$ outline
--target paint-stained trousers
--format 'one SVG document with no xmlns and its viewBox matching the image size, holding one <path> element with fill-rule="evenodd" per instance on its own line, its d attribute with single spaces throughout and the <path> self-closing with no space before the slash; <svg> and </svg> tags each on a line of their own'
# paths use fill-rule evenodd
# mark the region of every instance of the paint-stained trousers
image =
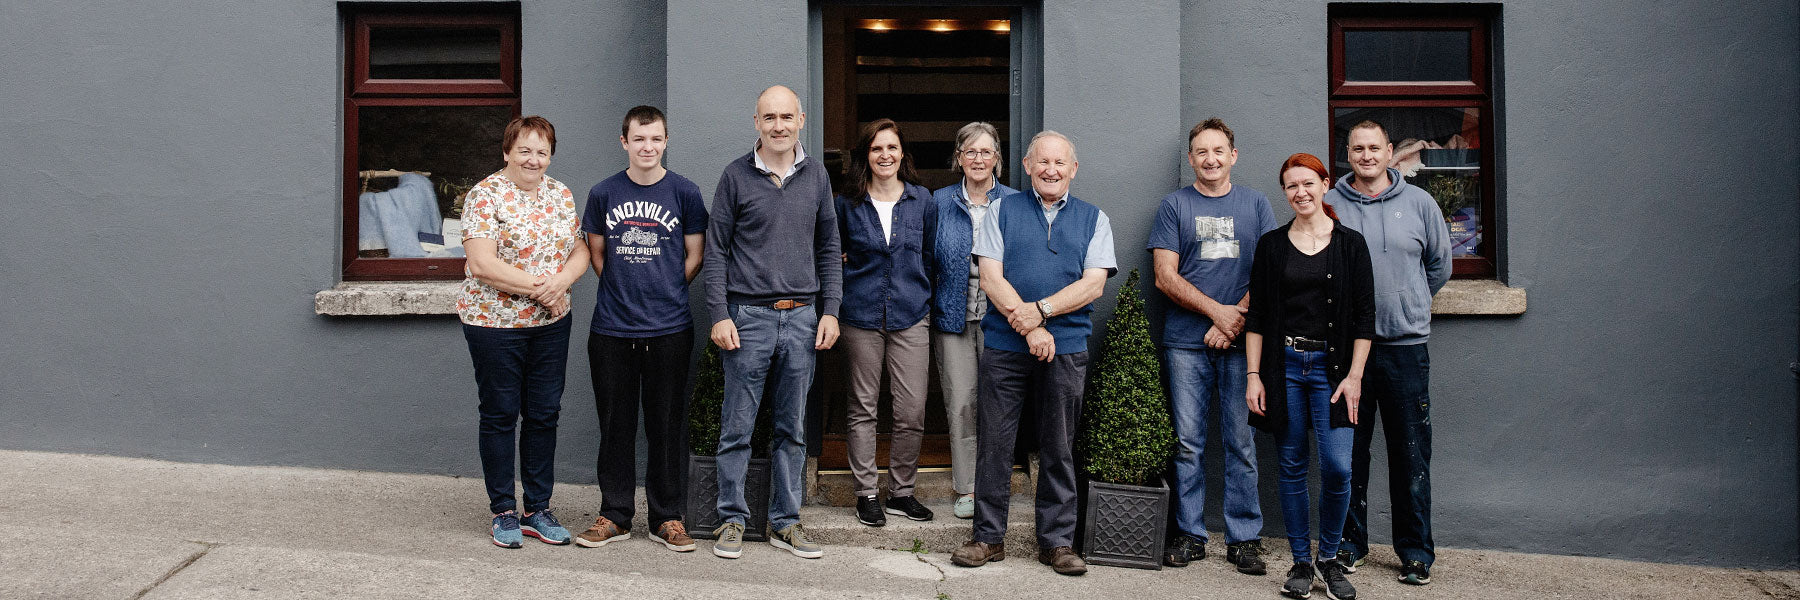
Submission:
<svg viewBox="0 0 1800 600">
<path fill-rule="evenodd" d="M 1072 448 L 1081 411 L 1082 398 L 1089 355 L 1086 351 L 1057 355 L 1048 363 L 1027 354 L 986 347 L 981 358 L 977 415 L 979 431 L 977 442 L 976 510 L 973 527 L 973 540 L 993 544 L 1003 541 L 1007 523 L 1014 450 L 1022 410 L 1027 403 L 1036 406 L 1039 464 L 1035 512 L 1038 546 L 1045 549 L 1072 545 L 1078 510 L 1075 470 Z"/>
<path fill-rule="evenodd" d="M 1343 545 L 1360 557 L 1368 554 L 1368 487 L 1373 429 L 1378 415 L 1384 434 L 1387 453 L 1390 499 L 1392 506 L 1393 547 L 1401 561 L 1418 561 L 1430 565 L 1434 560 L 1434 545 L 1430 528 L 1430 481 L 1431 431 L 1429 415 L 1429 355 L 1426 343 L 1412 345 L 1373 345 L 1368 359 L 1352 455 L 1352 478 L 1349 514 L 1343 532 Z"/>
</svg>

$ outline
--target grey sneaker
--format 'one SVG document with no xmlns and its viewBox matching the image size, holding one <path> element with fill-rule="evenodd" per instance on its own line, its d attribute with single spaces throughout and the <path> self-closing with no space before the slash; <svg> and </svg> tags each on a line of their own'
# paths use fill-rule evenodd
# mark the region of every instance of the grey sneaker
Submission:
<svg viewBox="0 0 1800 600">
<path fill-rule="evenodd" d="M 796 556 L 811 559 L 821 558 L 823 554 L 822 546 L 808 539 L 801 524 L 796 523 L 784 529 L 776 531 L 769 538 L 771 545 L 789 551 Z"/>
<path fill-rule="evenodd" d="M 712 531 L 716 538 L 713 550 L 714 555 L 724 558 L 733 559 L 739 558 L 742 554 L 743 548 L 744 524 L 736 522 L 727 522 Z"/>
</svg>

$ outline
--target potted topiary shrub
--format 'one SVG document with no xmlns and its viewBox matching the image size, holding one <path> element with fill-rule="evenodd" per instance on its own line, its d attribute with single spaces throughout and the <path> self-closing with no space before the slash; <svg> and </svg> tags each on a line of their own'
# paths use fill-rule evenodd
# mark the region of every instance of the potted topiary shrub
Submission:
<svg viewBox="0 0 1800 600">
<path fill-rule="evenodd" d="M 713 531 L 723 522 L 717 510 L 718 486 L 716 456 L 720 437 L 724 388 L 723 364 L 719 349 L 709 342 L 695 371 L 692 398 L 689 408 L 689 439 L 690 451 L 685 524 L 692 538 L 714 539 Z M 749 513 L 745 529 L 745 540 L 766 541 L 767 512 L 770 490 L 770 462 L 767 456 L 772 417 L 766 404 L 760 408 L 751 443 L 752 454 L 745 483 L 745 498 Z"/>
<path fill-rule="evenodd" d="M 1082 548 L 1085 559 L 1093 564 L 1161 570 L 1160 558 L 1170 495 L 1158 477 L 1168 465 L 1176 444 L 1168 402 L 1160 382 L 1160 362 L 1150 335 L 1142 298 L 1138 292 L 1139 273 L 1134 269 L 1118 294 L 1118 300 L 1088 382 L 1078 443 L 1084 457 L 1083 469 L 1088 478 Z"/>
</svg>

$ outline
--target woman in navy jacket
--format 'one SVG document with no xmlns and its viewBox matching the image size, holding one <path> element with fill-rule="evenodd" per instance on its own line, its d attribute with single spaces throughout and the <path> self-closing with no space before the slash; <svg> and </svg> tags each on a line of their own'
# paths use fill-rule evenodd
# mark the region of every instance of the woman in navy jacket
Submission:
<svg viewBox="0 0 1800 600">
<path fill-rule="evenodd" d="M 1003 166 L 995 126 L 985 122 L 971 122 L 958 130 L 950 170 L 962 174 L 962 181 L 934 191 L 939 225 L 935 242 L 936 275 L 932 304 L 933 314 L 932 355 L 937 364 L 951 442 L 953 490 L 958 496 L 953 509 L 957 518 L 973 518 L 976 445 L 975 403 L 977 391 L 977 367 L 984 340 L 979 322 L 985 315 L 988 303 L 972 261 L 973 237 L 998 200 L 1017 191 L 998 182 Z"/>
<path fill-rule="evenodd" d="M 920 185 L 896 122 L 881 118 L 864 127 L 857 145 L 849 152 L 850 169 L 847 193 L 834 199 L 845 257 L 843 279 L 845 301 L 839 315 L 844 326 L 840 342 L 846 353 L 850 391 L 848 406 L 848 457 L 856 487 L 858 520 L 869 526 L 883 526 L 887 520 L 878 497 L 876 455 L 876 414 L 883 371 L 890 379 L 893 427 L 888 466 L 892 481 L 884 511 L 914 520 L 930 520 L 934 515 L 913 497 L 927 395 L 932 256 L 937 216 L 930 192 Z"/>
<path fill-rule="evenodd" d="M 1337 222 L 1334 211 L 1323 203 L 1329 174 L 1317 157 L 1303 153 L 1290 156 L 1281 167 L 1282 189 L 1296 217 L 1286 225 L 1261 236 L 1255 251 L 1250 284 L 1250 305 L 1246 316 L 1247 396 L 1250 424 L 1273 434 L 1278 444 L 1278 489 L 1294 563 L 1282 592 L 1293 598 L 1308 598 L 1316 576 L 1323 579 L 1329 598 L 1353 600 L 1356 592 L 1345 576 L 1350 568 L 1334 559 L 1349 505 L 1352 448 L 1362 375 L 1375 331 L 1372 267 L 1365 240 L 1359 233 Z M 1314 562 L 1310 543 L 1307 438 L 1309 427 L 1317 441 L 1322 484 L 1319 505 L 1319 558 Z"/>
</svg>

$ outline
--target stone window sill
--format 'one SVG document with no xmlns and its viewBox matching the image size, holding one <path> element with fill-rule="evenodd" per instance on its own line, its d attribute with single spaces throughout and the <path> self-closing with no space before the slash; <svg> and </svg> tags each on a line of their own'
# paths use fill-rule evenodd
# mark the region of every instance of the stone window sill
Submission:
<svg viewBox="0 0 1800 600">
<path fill-rule="evenodd" d="M 342 282 L 331 289 L 318 292 L 315 296 L 315 313 L 320 315 L 347 316 L 420 315 L 455 314 L 455 303 L 461 288 L 461 281 L 433 281 L 429 282 Z M 1526 312 L 1527 300 L 1526 290 L 1507 286 L 1495 280 L 1452 280 L 1434 298 L 1432 312 L 1436 315 L 1518 315 Z"/>
<path fill-rule="evenodd" d="M 345 316 L 424 315 L 456 315 L 455 305 L 461 289 L 462 280 L 449 281 L 399 282 L 343 282 L 330 289 L 315 293 L 315 313 L 321 315 Z"/>
<path fill-rule="evenodd" d="M 1526 289 L 1510 287 L 1496 280 L 1451 280 L 1434 298 L 1432 309 L 1433 315 L 1520 315 L 1526 311 L 1527 299 Z"/>
</svg>

